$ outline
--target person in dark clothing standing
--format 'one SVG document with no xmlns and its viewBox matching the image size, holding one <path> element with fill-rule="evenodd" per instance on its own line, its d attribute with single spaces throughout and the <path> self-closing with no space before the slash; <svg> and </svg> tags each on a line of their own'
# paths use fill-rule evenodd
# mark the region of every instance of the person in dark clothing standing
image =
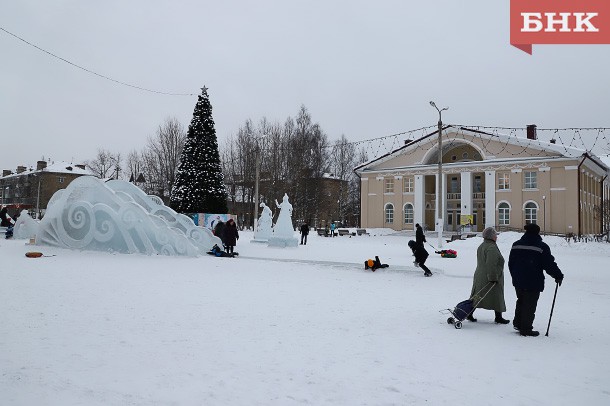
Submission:
<svg viewBox="0 0 610 406">
<path fill-rule="evenodd" d="M 3 207 L 0 211 L 0 226 L 4 227 L 8 227 L 12 225 L 14 225 L 13 224 L 12 220 L 8 214 L 8 212 L 7 207 Z"/>
<path fill-rule="evenodd" d="M 543 242 L 539 234 L 540 228 L 537 224 L 530 223 L 525 226 L 525 233 L 519 240 L 513 243 L 509 257 L 508 265 L 516 292 L 517 299 L 513 324 L 514 328 L 519 331 L 522 336 L 538 336 L 540 332 L 533 330 L 533 323 L 538 300 L 541 293 L 544 289 L 544 270 L 553 278 L 560 287 L 564 276 L 556 263 L 548 245 Z"/>
<path fill-rule="evenodd" d="M 419 223 L 418 223 L 415 225 L 416 229 L 416 236 L 415 234 L 416 239 L 415 242 L 423 246 L 426 241 L 425 235 L 423 230 Z"/>
<path fill-rule="evenodd" d="M 226 224 L 223 231 L 224 238 L 221 238 L 225 245 L 225 249 L 227 253 L 232 257 L 234 256 L 234 247 L 239 237 L 238 231 L 235 223 L 233 219 L 229 219 Z"/>
<path fill-rule="evenodd" d="M 309 227 L 307 223 L 308 222 L 304 222 L 300 228 L 301 237 L 301 241 L 300 244 L 302 245 L 306 245 L 307 243 L 307 237 L 309 233 Z"/>
<path fill-rule="evenodd" d="M 408 243 L 408 245 L 411 249 L 415 258 L 415 263 L 424 270 L 424 276 L 428 277 L 432 276 L 432 272 L 425 266 L 425 262 L 429 255 L 427 251 L 422 244 L 417 244 L 415 241 L 411 240 Z"/>
<path fill-rule="evenodd" d="M 218 220 L 218 221 L 214 227 L 213 232 L 215 236 L 221 239 L 223 246 L 225 245 L 224 240 L 224 233 L 225 223 L 220 220 Z"/>
</svg>

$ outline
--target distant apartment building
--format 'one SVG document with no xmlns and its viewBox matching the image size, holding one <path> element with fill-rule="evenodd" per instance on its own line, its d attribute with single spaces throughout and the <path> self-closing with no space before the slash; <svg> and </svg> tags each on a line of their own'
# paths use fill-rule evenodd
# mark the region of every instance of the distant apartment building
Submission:
<svg viewBox="0 0 610 406">
<path fill-rule="evenodd" d="M 84 164 L 73 164 L 65 162 L 57 162 L 37 161 L 36 169 L 23 166 L 18 166 L 15 172 L 11 170 L 3 170 L 0 180 L 0 205 L 7 206 L 9 214 L 12 216 L 26 209 L 33 215 L 38 211 L 39 218 L 44 215 L 48 202 L 57 190 L 64 189 L 77 177 L 85 175 L 94 175 L 91 171 L 86 168 Z"/>
<path fill-rule="evenodd" d="M 598 215 L 609 197 L 609 166 L 598 157 L 587 151 L 537 139 L 535 125 L 527 127 L 527 138 L 487 133 L 469 128 L 448 126 L 443 129 L 440 152 L 437 131 L 416 140 L 409 140 L 401 147 L 385 155 L 359 166 L 355 170 L 361 181 L 361 227 L 385 227 L 397 230 L 413 230 L 416 222 L 426 226 L 428 230 L 442 230 L 458 232 L 466 227 L 470 231 L 479 232 L 490 226 L 509 229 L 522 229 L 526 223 L 536 223 L 547 233 L 584 235 L 604 233 L 602 217 Z M 439 152 L 442 158 L 441 196 L 437 194 Z M 435 203 L 440 198 L 440 214 Z M 442 214 L 442 225 L 437 219 Z"/>
</svg>

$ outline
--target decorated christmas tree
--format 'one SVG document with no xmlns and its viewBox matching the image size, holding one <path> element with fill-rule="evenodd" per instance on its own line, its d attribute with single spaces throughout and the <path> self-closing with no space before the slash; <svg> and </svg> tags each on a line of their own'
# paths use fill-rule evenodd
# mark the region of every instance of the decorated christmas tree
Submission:
<svg viewBox="0 0 610 406">
<path fill-rule="evenodd" d="M 181 155 L 175 182 L 171 192 L 170 201 L 170 206 L 179 213 L 227 213 L 227 193 L 223 182 L 217 138 L 212 117 L 212 109 L 206 87 L 203 87 L 194 110 L 193 117 L 188 129 L 186 141 Z"/>
</svg>

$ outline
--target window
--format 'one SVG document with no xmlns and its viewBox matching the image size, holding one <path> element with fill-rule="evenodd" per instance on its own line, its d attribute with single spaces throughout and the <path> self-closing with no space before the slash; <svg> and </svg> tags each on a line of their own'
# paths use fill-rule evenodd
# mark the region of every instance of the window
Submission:
<svg viewBox="0 0 610 406">
<path fill-rule="evenodd" d="M 475 193 L 479 193 L 482 192 L 482 186 L 481 177 L 482 176 L 478 175 L 474 177 L 474 191 Z"/>
<path fill-rule="evenodd" d="M 387 204 L 385 207 L 385 222 L 389 224 L 392 224 L 393 222 L 394 212 L 394 208 L 392 204 Z"/>
<path fill-rule="evenodd" d="M 386 178 L 384 181 L 384 189 L 385 193 L 393 193 L 394 191 L 394 179 L 392 178 Z"/>
<path fill-rule="evenodd" d="M 537 222 L 537 214 L 538 208 L 536 204 L 532 202 L 530 202 L 525 205 L 525 223 L 528 224 L 532 224 L 530 223 L 536 224 Z"/>
<path fill-rule="evenodd" d="M 60 177 L 62 176 L 58 177 L 58 182 L 60 183 L 64 183 L 65 179 L 65 177 Z"/>
<path fill-rule="evenodd" d="M 508 173 L 502 173 L 498 174 L 498 189 L 501 190 L 509 190 L 510 188 L 510 174 Z"/>
<path fill-rule="evenodd" d="M 499 225 L 503 225 L 506 226 L 510 224 L 510 208 L 508 204 L 508 203 L 503 202 L 498 205 L 499 223 Z"/>
<path fill-rule="evenodd" d="M 403 188 L 404 192 L 413 192 L 414 188 L 414 179 L 410 177 L 407 177 L 403 178 Z"/>
<path fill-rule="evenodd" d="M 524 188 L 527 189 L 533 189 L 537 188 L 537 173 L 533 171 L 527 171 L 529 172 L 524 172 Z"/>
<path fill-rule="evenodd" d="M 404 207 L 404 223 L 407 224 L 413 224 L 414 222 L 414 212 L 413 205 L 409 203 L 406 203 Z"/>
<path fill-rule="evenodd" d="M 458 193 L 459 191 L 458 182 L 458 178 L 456 177 L 452 177 L 450 183 L 450 193 Z"/>
</svg>

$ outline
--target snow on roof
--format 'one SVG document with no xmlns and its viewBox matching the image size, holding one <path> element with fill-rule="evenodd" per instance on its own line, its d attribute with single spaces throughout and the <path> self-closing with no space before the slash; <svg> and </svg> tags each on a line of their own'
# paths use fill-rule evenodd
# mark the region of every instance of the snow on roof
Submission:
<svg viewBox="0 0 610 406">
<path fill-rule="evenodd" d="M 610 155 L 606 155 L 604 156 L 600 156 L 598 157 L 602 163 L 606 165 L 606 166 L 610 168 Z"/>
<path fill-rule="evenodd" d="M 527 148 L 534 148 L 554 152 L 560 154 L 564 157 L 569 158 L 574 158 L 579 157 L 586 153 L 586 150 L 554 143 L 542 141 L 538 139 L 531 139 L 496 133 L 493 134 L 465 127 L 459 127 L 451 125 L 443 127 L 444 135 L 454 132 L 455 133 L 466 132 L 474 134 L 478 136 L 486 136 L 491 139 L 495 139 L 501 142 Z M 367 166 L 374 162 L 382 162 L 395 156 L 403 150 L 408 149 L 413 145 L 417 144 L 433 135 L 439 133 L 436 131 L 409 142 L 379 157 L 370 160 L 355 167 L 354 170 L 361 170 Z M 607 167 L 609 162 L 603 161 Z"/>
<path fill-rule="evenodd" d="M 75 164 L 64 161 L 51 162 L 45 169 L 39 170 L 35 170 L 31 168 L 24 171 L 20 173 L 13 173 L 2 178 L 7 178 L 43 172 L 50 173 L 68 173 L 82 175 L 95 175 L 83 164 L 77 164 L 86 168 L 84 169 L 79 167 Z"/>
</svg>

